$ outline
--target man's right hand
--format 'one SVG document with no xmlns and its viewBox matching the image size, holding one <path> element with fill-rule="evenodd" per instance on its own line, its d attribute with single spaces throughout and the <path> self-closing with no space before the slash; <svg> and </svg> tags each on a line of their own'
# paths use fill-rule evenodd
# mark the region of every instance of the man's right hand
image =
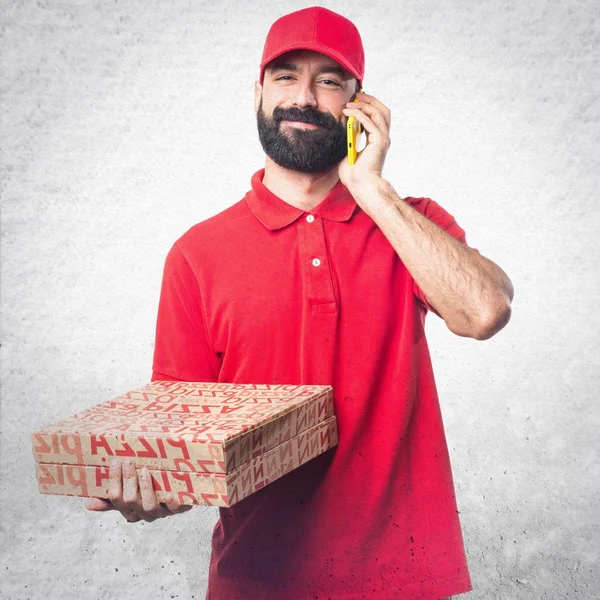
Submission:
<svg viewBox="0 0 600 600">
<path fill-rule="evenodd" d="M 153 488 L 149 470 L 145 466 L 136 471 L 133 461 L 127 459 L 122 463 L 113 459 L 109 469 L 109 500 L 97 498 L 88 499 L 85 504 L 85 508 L 92 511 L 99 511 L 118 510 L 129 523 L 140 521 L 152 522 L 157 519 L 188 511 L 193 506 L 181 504 L 172 494 L 164 503 L 159 503 Z"/>
</svg>

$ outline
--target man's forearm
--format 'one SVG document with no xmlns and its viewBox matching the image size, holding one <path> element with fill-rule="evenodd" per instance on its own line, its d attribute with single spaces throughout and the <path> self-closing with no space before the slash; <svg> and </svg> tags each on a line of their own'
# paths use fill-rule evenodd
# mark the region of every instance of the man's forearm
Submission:
<svg viewBox="0 0 600 600">
<path fill-rule="evenodd" d="M 505 326 L 510 318 L 513 289 L 510 279 L 497 265 L 461 243 L 416 210 L 398 196 L 388 182 L 379 177 L 350 189 L 357 202 L 372 218 L 390 242 L 425 295 L 430 305 L 434 307 L 444 320 L 449 329 L 458 335 L 480 339 L 488 339 Z"/>
</svg>

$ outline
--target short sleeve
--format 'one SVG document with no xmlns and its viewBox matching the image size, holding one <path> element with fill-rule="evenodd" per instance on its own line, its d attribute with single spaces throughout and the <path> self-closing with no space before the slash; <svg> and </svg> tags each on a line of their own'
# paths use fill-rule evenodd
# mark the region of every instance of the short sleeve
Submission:
<svg viewBox="0 0 600 600">
<path fill-rule="evenodd" d="M 157 319 L 152 380 L 210 381 L 218 381 L 220 358 L 212 348 L 207 331 L 199 283 L 190 265 L 176 243 L 169 252 L 165 263 Z"/>
<path fill-rule="evenodd" d="M 458 224 L 452 215 L 434 201 L 428 198 L 415 198 L 409 197 L 404 200 L 430 220 L 463 244 L 467 245 L 465 232 Z M 439 314 L 428 302 L 424 294 L 416 282 L 413 282 L 413 292 L 425 308 L 433 312 L 439 316 Z"/>
</svg>

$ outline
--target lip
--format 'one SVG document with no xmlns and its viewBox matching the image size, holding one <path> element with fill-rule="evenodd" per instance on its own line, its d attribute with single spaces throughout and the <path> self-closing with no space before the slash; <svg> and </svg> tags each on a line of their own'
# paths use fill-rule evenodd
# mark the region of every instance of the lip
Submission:
<svg viewBox="0 0 600 600">
<path fill-rule="evenodd" d="M 295 121 L 293 121 L 285 120 L 281 122 L 293 128 L 311 130 L 320 129 L 320 126 L 315 125 L 313 124 Z"/>
</svg>

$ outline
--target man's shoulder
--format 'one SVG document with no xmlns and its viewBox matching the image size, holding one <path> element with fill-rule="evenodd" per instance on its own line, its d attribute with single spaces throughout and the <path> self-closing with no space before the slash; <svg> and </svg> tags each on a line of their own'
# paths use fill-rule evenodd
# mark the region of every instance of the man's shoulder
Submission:
<svg viewBox="0 0 600 600">
<path fill-rule="evenodd" d="M 407 197 L 403 200 L 434 223 L 439 227 L 449 233 L 460 241 L 466 243 L 465 231 L 459 226 L 452 214 L 435 201 L 427 197 Z"/>
<path fill-rule="evenodd" d="M 194 247 L 199 245 L 203 247 L 210 247 L 210 243 L 215 243 L 221 240 L 228 239 L 235 231 L 239 232 L 243 229 L 245 224 L 253 216 L 244 197 L 239 201 L 216 214 L 194 225 L 189 229 L 177 240 L 176 244 L 185 247 Z"/>
<path fill-rule="evenodd" d="M 408 196 L 403 199 L 411 206 L 423 214 L 425 214 L 429 205 L 433 202 L 431 198 L 425 197 L 416 197 Z"/>
</svg>

